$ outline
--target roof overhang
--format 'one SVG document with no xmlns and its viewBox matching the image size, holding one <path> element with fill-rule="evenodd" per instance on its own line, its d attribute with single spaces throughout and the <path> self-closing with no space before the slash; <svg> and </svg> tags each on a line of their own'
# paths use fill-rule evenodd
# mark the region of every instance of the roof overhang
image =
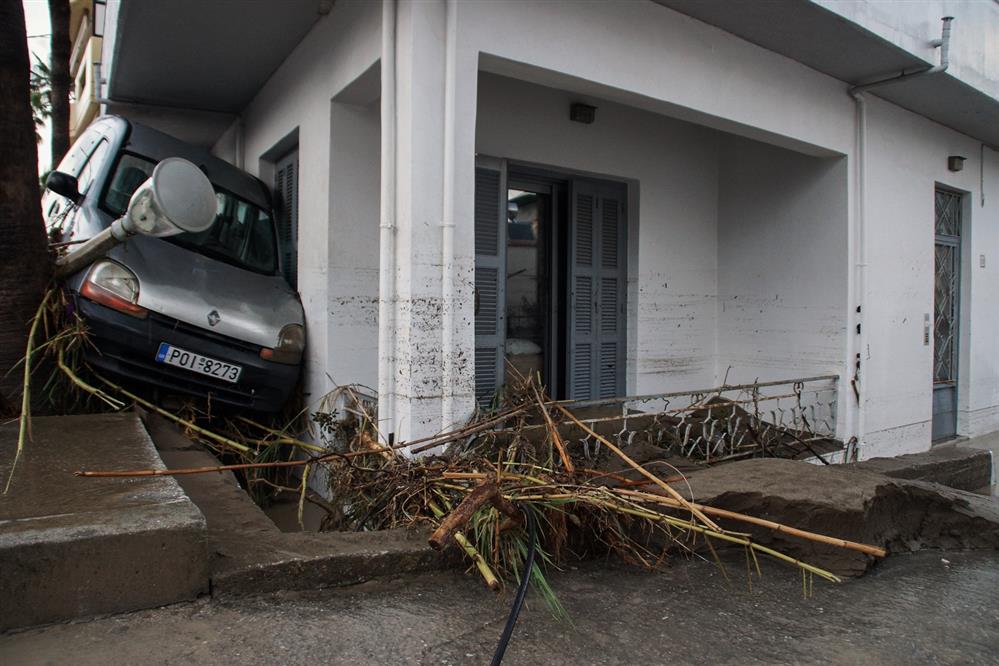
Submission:
<svg viewBox="0 0 999 666">
<path fill-rule="evenodd" d="M 823 7 L 806 0 L 770 0 L 766 2 L 706 2 L 702 0 L 654 0 L 660 4 L 732 34 L 850 84 L 865 82 L 934 65 L 855 23 Z M 870 93 L 993 146 L 999 146 L 999 100 L 945 72 L 871 89 Z"/>
<path fill-rule="evenodd" d="M 190 114 L 202 114 L 204 121 L 198 141 L 204 143 L 224 130 L 234 115 L 242 110 L 320 18 L 329 11 L 333 0 L 283 0 L 276 2 L 233 0 L 169 0 L 126 0 L 108 15 L 105 74 L 107 78 L 106 97 L 113 102 L 109 109 L 142 120 L 171 116 L 169 109 L 178 109 Z M 179 117 L 173 123 L 183 124 Z"/>
</svg>

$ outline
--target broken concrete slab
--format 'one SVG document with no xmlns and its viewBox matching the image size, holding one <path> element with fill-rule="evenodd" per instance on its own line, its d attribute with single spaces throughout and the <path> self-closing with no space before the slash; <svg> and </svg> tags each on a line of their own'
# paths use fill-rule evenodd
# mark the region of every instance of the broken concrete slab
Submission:
<svg viewBox="0 0 999 666">
<path fill-rule="evenodd" d="M 992 484 L 992 451 L 957 445 L 936 446 L 925 452 L 910 454 L 887 458 L 874 458 L 862 462 L 849 464 L 854 468 L 895 478 L 932 482 L 965 491 L 976 491 Z"/>
<path fill-rule="evenodd" d="M 678 483 L 672 485 L 686 496 L 692 493 L 695 502 L 748 514 L 806 530 L 885 548 L 892 554 L 930 548 L 952 549 L 999 548 L 999 503 L 991 498 L 927 482 L 892 478 L 850 466 L 820 466 L 783 459 L 756 459 L 733 463 L 693 473 L 688 478 L 689 485 Z M 746 524 L 722 521 L 724 526 L 737 531 L 749 531 L 757 541 L 843 576 L 860 576 L 876 562 L 873 558 L 856 552 L 803 540 L 766 529 L 748 529 Z"/>
<path fill-rule="evenodd" d="M 289 590 L 317 589 L 354 584 L 381 577 L 440 570 L 452 567 L 456 561 L 431 549 L 427 544 L 429 531 L 398 529 L 363 533 L 283 533 L 264 544 L 257 544 L 251 554 L 241 548 L 246 543 L 237 539 L 211 542 L 221 560 L 217 560 L 212 575 L 212 589 L 215 596 L 231 596 Z"/>
<path fill-rule="evenodd" d="M 404 529 L 362 533 L 328 532 L 322 533 L 282 532 L 238 484 L 231 472 L 176 476 L 187 495 L 200 507 L 206 520 L 212 596 L 233 596 L 287 590 L 315 589 L 353 584 L 382 576 L 437 570 L 451 566 L 455 560 L 443 557 L 427 545 L 429 531 Z M 143 413 L 142 417 L 168 468 L 218 466 L 218 460 L 201 446 L 190 441 L 170 423 L 155 415 Z"/>
<path fill-rule="evenodd" d="M 138 479 L 74 477 L 73 472 L 80 469 L 164 468 L 148 435 L 135 414 L 98 415 L 33 418 L 33 440 L 28 443 L 14 473 L 10 492 L 0 500 L 0 630 L 150 607 L 192 599 L 209 590 L 204 517 L 171 477 Z M 0 478 L 7 479 L 16 449 L 17 422 L 0 427 Z"/>
</svg>

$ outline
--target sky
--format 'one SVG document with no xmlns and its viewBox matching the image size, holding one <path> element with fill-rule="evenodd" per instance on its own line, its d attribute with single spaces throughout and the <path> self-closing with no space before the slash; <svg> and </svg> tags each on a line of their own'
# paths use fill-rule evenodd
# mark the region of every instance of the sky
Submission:
<svg viewBox="0 0 999 666">
<path fill-rule="evenodd" d="M 29 56 L 33 63 L 35 54 L 48 63 L 50 50 L 50 24 L 47 0 L 22 0 L 24 9 L 28 41 Z M 39 157 L 38 163 L 39 173 L 43 173 L 49 169 L 51 148 L 51 125 L 47 123 L 41 132 L 43 141 L 38 145 Z"/>
</svg>

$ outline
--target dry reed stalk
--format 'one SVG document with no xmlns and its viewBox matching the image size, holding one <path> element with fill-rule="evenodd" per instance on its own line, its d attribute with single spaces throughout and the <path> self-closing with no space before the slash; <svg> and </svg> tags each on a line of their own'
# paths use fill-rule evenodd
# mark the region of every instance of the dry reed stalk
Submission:
<svg viewBox="0 0 999 666">
<path fill-rule="evenodd" d="M 721 531 L 719 527 L 702 512 L 696 508 L 673 488 L 630 458 L 619 448 L 607 439 L 590 428 L 561 404 L 555 406 L 578 426 L 610 449 L 631 467 L 663 489 L 679 502 L 705 525 L 715 531 Z"/>
<path fill-rule="evenodd" d="M 310 471 L 310 465 L 306 464 L 304 468 L 301 481 L 299 498 L 297 510 L 297 517 L 299 526 L 303 531 L 305 530 L 304 521 L 304 504 L 308 487 L 308 479 Z"/>
<path fill-rule="evenodd" d="M 811 541 L 852 550 L 876 557 L 883 558 L 887 556 L 887 551 L 882 548 L 803 530 L 765 519 L 727 510 L 700 504 L 691 504 L 706 513 L 721 518 L 726 518 L 763 527 Z M 660 504 L 674 508 L 682 509 L 687 508 L 674 499 L 656 494 L 613 488 L 611 492 L 624 495 L 648 502 Z"/>
<path fill-rule="evenodd" d="M 395 445 L 392 449 L 406 448 L 421 445 L 416 448 L 411 449 L 410 453 L 420 453 L 457 440 L 489 429 L 509 419 L 524 413 L 525 409 L 521 406 L 499 414 L 482 422 L 470 424 L 456 430 Z"/>
<path fill-rule="evenodd" d="M 564 443 L 537 388 L 532 381 L 531 385 L 538 407 L 547 425 L 552 442 L 559 454 L 566 471 L 571 474 L 574 472 L 574 467 L 568 454 Z"/>
<path fill-rule="evenodd" d="M 57 355 L 57 365 L 62 372 L 69 378 L 72 383 L 78 387 L 103 401 L 116 411 L 125 407 L 125 403 L 109 395 L 105 392 L 91 385 L 80 378 L 65 362 L 64 355 L 65 349 L 60 345 Z"/>
<path fill-rule="evenodd" d="M 688 530 L 701 534 L 707 538 L 716 539 L 740 545 L 771 556 L 782 561 L 789 563 L 832 582 L 842 582 L 838 576 L 820 568 L 802 561 L 770 548 L 756 543 L 745 537 L 734 533 L 711 530 L 695 523 L 652 512 L 638 508 L 616 505 L 612 502 L 603 501 L 593 498 L 581 500 L 603 506 L 607 509 L 647 519 L 653 522 L 660 522 L 682 530 Z"/>
<path fill-rule="evenodd" d="M 476 548 L 465 536 L 462 532 L 458 531 L 452 535 L 454 540 L 474 563 L 480 574 L 489 588 L 494 591 L 498 591 L 501 587 L 501 583 L 493 572 L 486 561 Z M 427 505 L 439 520 L 444 517 L 444 511 L 432 500 L 428 500 Z"/>
<path fill-rule="evenodd" d="M 249 447 L 199 426 L 172 413 L 132 393 L 120 386 L 111 382 L 95 372 L 97 378 L 123 395 L 146 408 L 205 437 L 246 454 L 253 450 Z M 148 474 L 141 474 L 140 477 Z M 91 476 L 85 474 L 82 476 Z"/>
<path fill-rule="evenodd" d="M 10 488 L 14 473 L 23 451 L 26 440 L 31 440 L 31 411 L 30 402 L 32 357 L 34 353 L 34 343 L 39 324 L 43 318 L 44 310 L 56 288 L 48 288 L 36 310 L 27 338 L 23 372 L 21 412 L 19 418 L 19 429 L 16 450 L 4 489 L 3 494 L 7 494 Z"/>
</svg>

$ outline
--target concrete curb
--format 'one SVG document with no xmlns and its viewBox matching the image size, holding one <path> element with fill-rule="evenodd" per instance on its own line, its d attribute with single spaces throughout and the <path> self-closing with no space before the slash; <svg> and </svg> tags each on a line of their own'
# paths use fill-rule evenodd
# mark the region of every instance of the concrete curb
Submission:
<svg viewBox="0 0 999 666">
<path fill-rule="evenodd" d="M 275 549 L 270 555 L 283 558 L 215 569 L 212 574 L 212 596 L 227 597 L 290 590 L 305 590 L 352 585 L 376 578 L 411 573 L 421 573 L 445 569 L 455 566 L 456 558 L 438 553 L 427 546 L 428 530 L 390 530 L 383 532 L 359 533 L 283 534 L 279 541 L 280 549 Z"/>
<path fill-rule="evenodd" d="M 207 537 L 212 596 L 223 597 L 351 585 L 382 576 L 434 571 L 455 566 L 460 561 L 456 549 L 442 555 L 427 545 L 429 530 L 402 529 L 374 532 L 282 532 L 239 486 L 231 473 L 181 476 L 177 478 L 182 488 L 203 513 L 207 522 Z M 167 421 L 152 414 L 142 414 L 142 418 L 166 465 L 171 468 L 218 465 L 217 459 L 199 445 L 192 443 Z"/>
<path fill-rule="evenodd" d="M 991 451 L 971 448 L 959 445 L 936 446 L 925 452 L 888 458 L 875 458 L 862 462 L 849 464 L 845 467 L 877 473 L 893 478 L 930 482 L 965 491 L 976 491 L 990 486 L 993 481 L 993 460 Z"/>
<path fill-rule="evenodd" d="M 172 478 L 135 479 L 77 478 L 71 473 L 77 469 L 162 467 L 162 462 L 135 414 L 33 418 L 33 441 L 28 444 L 16 470 L 10 494 L 0 500 L 0 630 L 153 607 L 192 599 L 208 591 L 205 518 Z M 0 478 L 6 479 L 15 448 L 17 423 L 0 428 Z"/>
</svg>

